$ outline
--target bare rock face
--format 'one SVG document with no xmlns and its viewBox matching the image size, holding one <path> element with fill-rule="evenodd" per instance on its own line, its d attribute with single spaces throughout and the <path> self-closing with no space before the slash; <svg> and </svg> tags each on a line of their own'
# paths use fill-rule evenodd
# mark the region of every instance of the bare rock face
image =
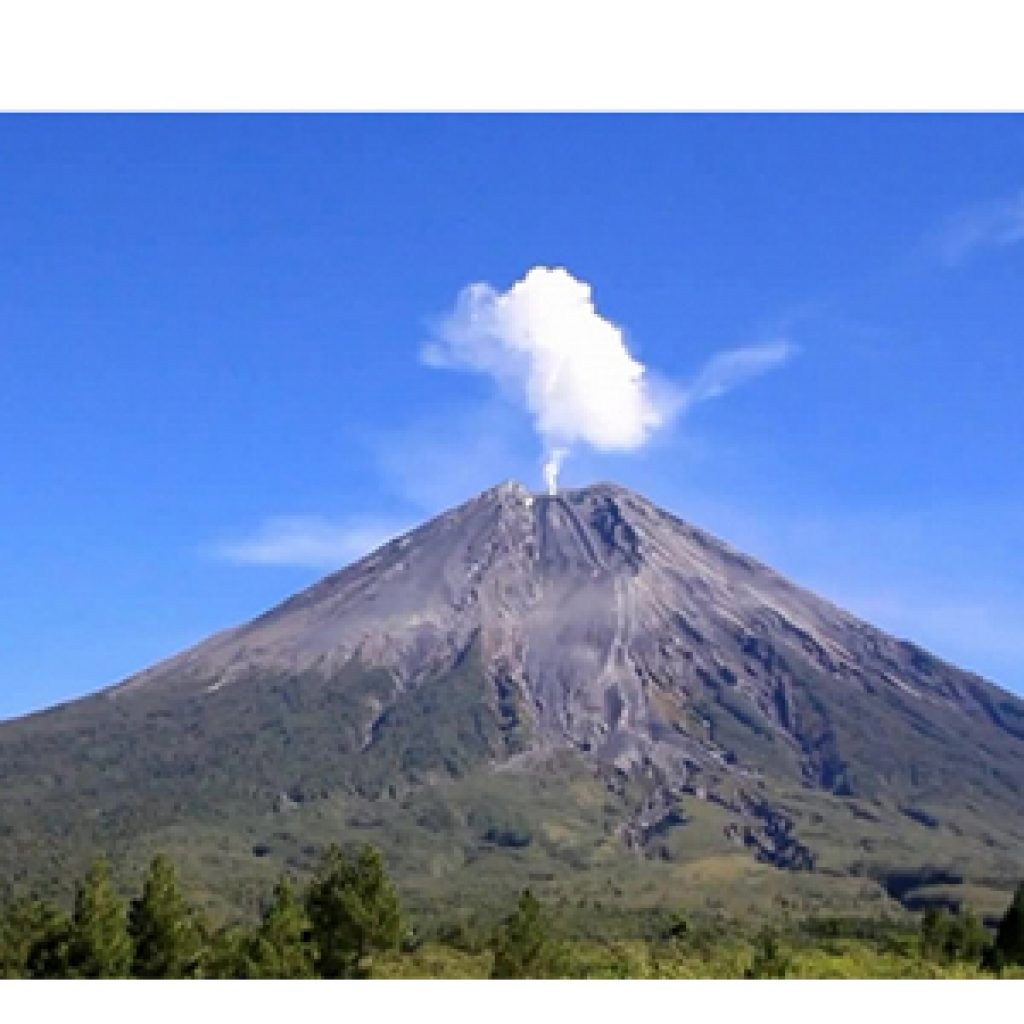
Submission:
<svg viewBox="0 0 1024 1024">
<path fill-rule="evenodd" d="M 1010 758 L 1001 770 L 1011 789 L 1024 783 L 1024 704 L 1007 694 L 865 624 L 620 486 L 601 484 L 552 496 L 535 494 L 512 482 L 493 488 L 302 592 L 249 624 L 224 633 L 110 691 L 114 699 L 151 688 L 213 694 L 260 674 L 314 672 L 327 676 L 353 661 L 387 671 L 397 684 L 392 696 L 375 706 L 379 717 L 404 693 L 451 670 L 473 645 L 478 645 L 491 703 L 514 700 L 529 722 L 529 753 L 569 747 L 623 773 L 644 772 L 669 790 L 704 785 L 700 778 L 756 778 L 768 771 L 842 794 L 873 792 L 882 781 L 925 760 L 931 784 L 987 773 L 986 758 Z M 994 730 L 997 744 L 967 749 L 964 729 Z"/>
</svg>

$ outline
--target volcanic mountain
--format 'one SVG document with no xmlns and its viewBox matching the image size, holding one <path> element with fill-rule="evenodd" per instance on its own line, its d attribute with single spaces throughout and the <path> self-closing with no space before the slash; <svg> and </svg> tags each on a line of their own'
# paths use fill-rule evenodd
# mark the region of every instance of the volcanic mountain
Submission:
<svg viewBox="0 0 1024 1024">
<path fill-rule="evenodd" d="M 244 906 L 252 883 L 283 868 L 302 870 L 327 840 L 369 840 L 381 845 L 413 902 L 453 894 L 480 900 L 525 882 L 573 897 L 599 894 L 636 906 L 674 899 L 728 909 L 736 900 L 841 907 L 970 899 L 997 907 L 1024 870 L 1024 701 L 872 627 L 620 486 L 601 484 L 548 497 L 507 482 L 399 538 L 250 622 L 222 633 L 97 695 L 0 726 L 0 866 L 14 882 L 52 877 L 101 848 L 129 869 L 158 846 L 172 851 L 221 902 Z"/>
</svg>

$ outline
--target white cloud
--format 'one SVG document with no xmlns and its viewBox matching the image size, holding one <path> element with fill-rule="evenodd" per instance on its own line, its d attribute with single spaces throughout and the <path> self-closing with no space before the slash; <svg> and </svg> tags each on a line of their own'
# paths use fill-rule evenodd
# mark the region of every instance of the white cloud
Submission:
<svg viewBox="0 0 1024 1024">
<path fill-rule="evenodd" d="M 333 523 L 323 518 L 294 516 L 270 518 L 248 537 L 215 545 L 211 552 L 218 558 L 238 565 L 283 566 L 335 570 L 367 554 L 402 532 L 405 528 L 383 523 Z"/>
<path fill-rule="evenodd" d="M 969 207 L 959 212 L 949 219 L 938 235 L 937 244 L 940 259 L 948 266 L 957 265 L 978 249 L 988 247 L 1004 247 L 1024 242 L 1024 190 L 1013 197 Z"/>
<path fill-rule="evenodd" d="M 710 361 L 689 388 L 656 377 L 628 351 L 624 329 L 597 313 L 590 284 L 575 278 L 564 268 L 534 267 L 505 293 L 485 283 L 471 284 L 460 293 L 454 311 L 440 323 L 437 338 L 424 347 L 422 357 L 429 366 L 475 372 L 490 376 L 529 412 L 546 454 L 545 477 L 553 490 L 561 463 L 579 443 L 602 452 L 627 452 L 641 449 L 657 431 L 669 425 L 689 404 L 721 395 L 751 377 L 780 364 L 793 352 L 784 342 L 721 353 Z"/>
<path fill-rule="evenodd" d="M 521 394 L 534 417 L 538 432 L 549 446 L 568 445 L 581 440 L 600 450 L 629 450 L 642 446 L 652 430 L 666 422 L 673 412 L 672 396 L 652 383 L 643 365 L 628 352 L 621 328 L 597 313 L 588 283 L 573 278 L 565 269 L 537 267 L 502 294 L 482 282 L 463 289 L 453 313 L 442 323 L 441 338 L 424 350 L 424 360 L 430 365 L 484 372 Z"/>
</svg>

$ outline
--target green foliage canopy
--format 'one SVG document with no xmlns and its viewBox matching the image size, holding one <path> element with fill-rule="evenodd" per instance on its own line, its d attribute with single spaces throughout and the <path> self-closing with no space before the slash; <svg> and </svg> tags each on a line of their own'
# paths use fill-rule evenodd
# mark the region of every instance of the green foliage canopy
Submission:
<svg viewBox="0 0 1024 1024">
<path fill-rule="evenodd" d="M 93 863 L 77 890 L 73 915 L 69 929 L 67 947 L 67 972 L 70 977 L 83 978 L 126 978 L 130 974 L 133 957 L 132 941 L 128 933 L 125 907 L 113 888 L 109 864 L 106 860 L 100 859 Z"/>
<path fill-rule="evenodd" d="M 310 921 L 304 905 L 287 879 L 281 879 L 275 887 L 272 901 L 265 911 L 252 944 L 250 977 L 281 979 L 304 979 L 314 977 L 313 953 L 310 943 Z"/>
<path fill-rule="evenodd" d="M 141 896 L 131 904 L 129 919 L 129 931 L 134 944 L 133 975 L 142 978 L 183 978 L 197 975 L 199 966 L 200 938 L 195 919 L 180 890 L 174 866 L 167 857 L 158 854 L 151 863 Z"/>
<path fill-rule="evenodd" d="M 8 978 L 40 977 L 62 977 L 65 971 L 70 923 L 67 916 L 47 902 L 35 897 L 30 897 L 18 901 L 10 908 L 0 929 L 0 976 Z"/>
<path fill-rule="evenodd" d="M 1011 904 L 999 925 L 994 943 L 993 956 L 994 966 L 1001 967 L 1005 965 L 1024 965 L 1024 883 L 1018 886 Z"/>
<path fill-rule="evenodd" d="M 316 966 L 320 975 L 327 978 L 364 977 L 369 969 L 373 953 L 397 947 L 404 932 L 398 897 L 386 873 L 380 853 L 372 847 L 364 846 L 354 859 L 350 859 L 335 845 L 327 851 L 305 897 Z"/>
<path fill-rule="evenodd" d="M 503 979 L 556 977 L 564 973 L 562 950 L 552 937 L 540 904 L 529 889 L 521 894 L 516 908 L 499 930 L 494 943 L 494 956 L 491 977 Z"/>
</svg>

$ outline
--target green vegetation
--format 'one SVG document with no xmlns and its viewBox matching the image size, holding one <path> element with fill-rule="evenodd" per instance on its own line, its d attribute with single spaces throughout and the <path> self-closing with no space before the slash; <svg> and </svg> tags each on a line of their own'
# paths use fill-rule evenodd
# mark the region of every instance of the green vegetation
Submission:
<svg viewBox="0 0 1024 1024">
<path fill-rule="evenodd" d="M 771 929 L 766 929 L 757 937 L 752 960 L 745 972 L 745 977 L 757 979 L 770 978 L 782 978 L 786 977 L 791 961 L 785 953 L 777 936 Z"/>
<path fill-rule="evenodd" d="M 0 977 L 11 978 L 606 978 L 1024 978 L 1024 885 L 1020 886 L 992 935 L 973 913 L 930 908 L 913 927 L 902 921 L 837 917 L 789 920 L 750 931 L 751 922 L 652 910 L 644 936 L 578 934 L 527 888 L 496 926 L 477 916 L 435 922 L 431 932 L 418 937 L 410 928 L 379 852 L 368 845 L 348 852 L 332 845 L 303 889 L 284 877 L 277 882 L 257 921 L 227 921 L 215 925 L 192 905 L 180 887 L 174 865 L 164 854 L 154 856 L 139 893 L 127 911 L 103 859 L 92 864 L 78 885 L 70 915 L 36 896 L 11 901 L 0 915 Z"/>
<path fill-rule="evenodd" d="M 528 888 L 577 936 L 603 935 L 612 916 L 624 935 L 643 938 L 652 909 L 663 907 L 739 920 L 865 913 L 905 917 L 931 906 L 969 907 L 994 924 L 1024 866 L 1020 816 L 1002 792 L 1014 781 L 1005 766 L 1016 763 L 1006 736 L 984 733 L 982 721 L 955 722 L 974 750 L 990 749 L 1002 764 L 978 780 L 978 765 L 961 764 L 959 781 L 944 774 L 948 757 L 873 720 L 869 729 L 832 683 L 809 686 L 805 719 L 827 732 L 835 714 L 859 734 L 849 756 L 870 740 L 878 771 L 848 759 L 842 773 L 827 745 L 809 744 L 836 777 L 832 790 L 794 775 L 800 747 L 781 742 L 731 683 L 710 679 L 690 704 L 667 690 L 657 694 L 668 728 L 709 730 L 750 775 L 705 768 L 691 787 L 669 793 L 641 772 L 625 776 L 580 750 L 538 750 L 530 746 L 531 715 L 516 703 L 516 688 L 487 681 L 475 643 L 452 669 L 402 690 L 388 673 L 354 662 L 290 673 L 256 671 L 212 691 L 205 675 L 101 694 L 0 726 L 0 771 L 6 790 L 0 825 L 0 904 L 31 892 L 70 909 L 73 884 L 100 850 L 110 858 L 112 875 L 136 889 L 159 850 L 171 856 L 198 911 L 213 920 L 256 919 L 278 877 L 308 878 L 321 854 L 336 838 L 380 849 L 412 923 L 430 918 L 442 903 L 473 908 L 492 929 Z M 910 751 L 917 783 L 891 758 L 893 750 Z"/>
<path fill-rule="evenodd" d="M 134 953 L 132 968 L 134 976 L 149 979 L 193 977 L 199 970 L 200 934 L 193 914 L 179 888 L 174 867 L 164 855 L 158 855 L 152 862 L 141 896 L 131 906 L 128 929 Z"/>
<path fill-rule="evenodd" d="M 994 943 L 986 958 L 986 963 L 995 969 L 1001 969 L 1006 966 L 1024 966 L 1024 883 L 1017 888 L 1012 904 L 999 924 Z"/>
<path fill-rule="evenodd" d="M 530 891 L 526 890 L 522 893 L 515 910 L 506 920 L 499 930 L 494 943 L 491 977 L 501 979 L 557 977 L 565 974 L 566 969 L 564 952 L 552 937 L 540 904 Z"/>
<path fill-rule="evenodd" d="M 396 948 L 402 935 L 402 924 L 398 898 L 386 873 L 379 853 L 370 847 L 364 847 L 352 861 L 335 845 L 328 850 L 307 894 L 306 901 L 311 927 L 310 932 L 316 966 L 320 976 L 327 978 L 363 977 L 368 973 L 374 952 Z"/>
<path fill-rule="evenodd" d="M 42 967 L 44 977 L 46 964 L 41 961 L 43 951 L 59 944 L 66 933 L 67 923 L 66 918 L 50 904 L 38 898 L 28 897 L 19 900 L 9 906 L 0 924 L 0 977 L 8 979 L 34 976 L 34 967 Z M 59 956 L 53 958 L 55 969 L 59 969 L 61 962 Z"/>
<path fill-rule="evenodd" d="M 944 908 L 927 908 L 922 922 L 921 939 L 923 950 L 929 957 L 947 962 L 966 961 L 980 961 L 991 943 L 991 938 L 979 919 L 970 910 L 954 915 Z"/>
<path fill-rule="evenodd" d="M 104 860 L 98 860 L 90 868 L 84 880 L 77 890 L 73 915 L 68 932 L 67 951 L 67 970 L 72 977 L 85 978 L 123 978 L 132 966 L 133 956 L 133 943 L 128 931 L 125 908 L 115 893 L 111 880 L 109 864 Z"/>
<path fill-rule="evenodd" d="M 276 884 L 272 902 L 264 913 L 260 926 L 250 944 L 251 952 L 248 958 L 250 969 L 244 973 L 249 977 L 302 979 L 314 977 L 314 957 L 304 937 L 310 932 L 310 921 L 304 905 L 287 879 L 282 879 Z"/>
</svg>

